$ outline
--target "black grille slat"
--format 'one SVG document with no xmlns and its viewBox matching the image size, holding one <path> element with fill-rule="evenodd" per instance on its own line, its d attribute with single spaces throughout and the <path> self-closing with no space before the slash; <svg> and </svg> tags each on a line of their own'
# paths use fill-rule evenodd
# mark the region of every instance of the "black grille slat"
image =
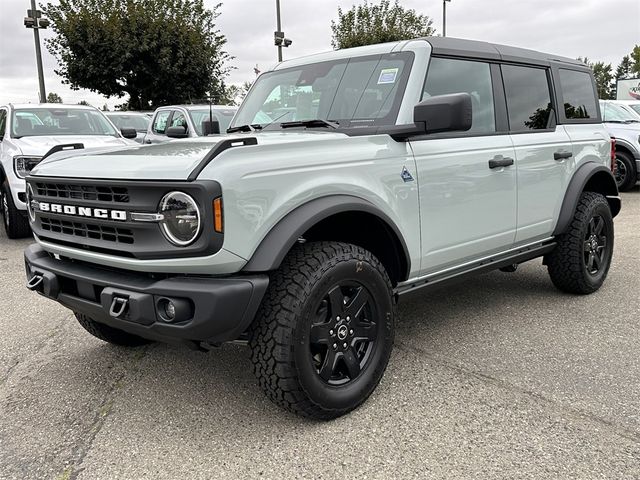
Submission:
<svg viewBox="0 0 640 480">
<path fill-rule="evenodd" d="M 82 222 L 63 220 L 45 217 L 41 217 L 40 220 L 42 229 L 46 231 L 84 238 L 88 238 L 116 243 L 133 244 L 134 240 L 133 231 L 129 229 L 99 225 Z"/>
<path fill-rule="evenodd" d="M 36 187 L 37 195 L 42 197 L 57 198 L 66 198 L 78 200 L 82 200 L 97 201 L 111 203 L 129 203 L 129 195 L 128 188 L 124 187 L 104 186 L 78 185 L 74 184 L 44 183 L 36 182 Z"/>
</svg>

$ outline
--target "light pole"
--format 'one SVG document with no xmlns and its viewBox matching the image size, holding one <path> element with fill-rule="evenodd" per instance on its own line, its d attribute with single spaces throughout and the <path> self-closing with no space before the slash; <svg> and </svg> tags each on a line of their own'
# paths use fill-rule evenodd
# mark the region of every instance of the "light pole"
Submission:
<svg viewBox="0 0 640 480">
<path fill-rule="evenodd" d="M 46 102 L 46 97 L 43 71 L 41 50 L 40 46 L 39 29 L 46 29 L 50 24 L 49 20 L 41 17 L 41 11 L 36 9 L 36 0 L 31 0 L 31 10 L 27 10 L 27 17 L 24 18 L 24 27 L 33 29 L 34 35 L 36 54 L 37 68 L 38 72 L 40 101 L 42 103 Z"/>
<path fill-rule="evenodd" d="M 278 49 L 278 61 L 282 63 L 282 48 L 290 46 L 292 44 L 292 40 L 285 38 L 284 33 L 281 29 L 280 1 L 281 0 L 276 0 L 276 9 L 277 25 L 277 29 L 274 33 L 274 43 Z"/>
<path fill-rule="evenodd" d="M 446 37 L 446 3 L 452 1 L 450 0 L 443 0 L 443 19 L 442 36 L 445 37 Z"/>
</svg>

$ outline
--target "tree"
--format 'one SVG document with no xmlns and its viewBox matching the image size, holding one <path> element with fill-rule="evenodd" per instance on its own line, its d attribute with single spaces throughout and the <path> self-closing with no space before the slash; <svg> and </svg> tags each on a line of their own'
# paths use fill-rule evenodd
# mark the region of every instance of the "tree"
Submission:
<svg viewBox="0 0 640 480">
<path fill-rule="evenodd" d="M 617 79 L 625 79 L 632 78 L 633 64 L 630 55 L 625 55 L 616 70 L 615 77 Z"/>
<path fill-rule="evenodd" d="M 382 0 L 377 4 L 370 4 L 365 0 L 364 4 L 356 6 L 347 11 L 338 8 L 338 21 L 331 21 L 332 38 L 331 42 L 334 49 L 340 49 L 372 44 L 403 40 L 433 35 L 436 31 L 432 26 L 433 21 L 426 15 L 417 14 L 414 9 L 406 9 L 399 5 L 398 0 L 391 4 L 390 0 Z"/>
<path fill-rule="evenodd" d="M 616 89 L 612 82 L 613 82 L 614 78 L 611 64 L 606 64 L 603 62 L 597 62 L 590 65 L 593 71 L 596 83 L 598 95 L 599 99 L 613 99 L 613 91 Z"/>
<path fill-rule="evenodd" d="M 640 77 L 640 45 L 635 45 L 630 55 L 631 59 L 633 63 L 632 68 L 632 76 L 635 77 Z"/>
<path fill-rule="evenodd" d="M 90 105 L 86 100 L 81 100 L 81 101 L 76 104 L 78 105 L 87 106 L 91 106 Z"/>
<path fill-rule="evenodd" d="M 51 21 L 55 36 L 47 42 L 48 50 L 58 59 L 59 69 L 55 71 L 74 89 L 85 88 L 109 97 L 129 95 L 126 106 L 130 109 L 150 110 L 162 105 L 173 103 L 186 103 L 193 99 L 215 94 L 211 85 L 219 85 L 230 69 L 225 64 L 231 58 L 223 49 L 227 39 L 214 27 L 220 4 L 215 5 L 211 10 L 204 8 L 204 0 L 62 0 L 57 4 L 48 3 L 43 10 Z"/>
<path fill-rule="evenodd" d="M 57 94 L 53 92 L 49 92 L 46 99 L 47 103 L 63 103 L 63 101 L 61 97 Z"/>
</svg>

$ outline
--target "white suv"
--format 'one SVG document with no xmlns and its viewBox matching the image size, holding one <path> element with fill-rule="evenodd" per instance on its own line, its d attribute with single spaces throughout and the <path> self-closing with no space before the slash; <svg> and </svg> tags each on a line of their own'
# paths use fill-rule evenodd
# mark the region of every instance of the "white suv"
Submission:
<svg viewBox="0 0 640 480">
<path fill-rule="evenodd" d="M 9 238 L 20 238 L 28 235 L 30 231 L 27 216 L 25 185 L 24 179 L 35 165 L 48 155 L 62 149 L 119 146 L 134 144 L 129 138 L 135 138 L 136 132 L 132 128 L 119 131 L 95 107 L 76 105 L 46 104 L 9 104 L 0 107 L 0 197 L 5 229 Z"/>
</svg>

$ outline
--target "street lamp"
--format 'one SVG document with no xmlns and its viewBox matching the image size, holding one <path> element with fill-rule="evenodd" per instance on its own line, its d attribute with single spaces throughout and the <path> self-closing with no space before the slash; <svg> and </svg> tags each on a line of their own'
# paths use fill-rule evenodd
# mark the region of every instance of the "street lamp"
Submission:
<svg viewBox="0 0 640 480">
<path fill-rule="evenodd" d="M 284 33 L 281 29 L 280 3 L 280 0 L 276 0 L 277 29 L 274 33 L 274 43 L 278 49 L 278 61 L 282 63 L 282 47 L 288 47 L 292 44 L 292 40 L 285 38 Z"/>
<path fill-rule="evenodd" d="M 443 0 L 443 31 L 442 36 L 445 37 L 446 37 L 446 4 L 447 2 L 451 2 L 451 0 Z"/>
<path fill-rule="evenodd" d="M 46 102 L 46 97 L 43 72 L 42 59 L 40 46 L 39 29 L 46 29 L 50 24 L 49 19 L 41 18 L 42 12 L 36 9 L 36 0 L 31 0 L 31 9 L 27 11 L 27 17 L 24 18 L 24 27 L 33 29 L 34 35 L 39 82 L 40 98 L 40 102 L 42 103 Z"/>
</svg>

